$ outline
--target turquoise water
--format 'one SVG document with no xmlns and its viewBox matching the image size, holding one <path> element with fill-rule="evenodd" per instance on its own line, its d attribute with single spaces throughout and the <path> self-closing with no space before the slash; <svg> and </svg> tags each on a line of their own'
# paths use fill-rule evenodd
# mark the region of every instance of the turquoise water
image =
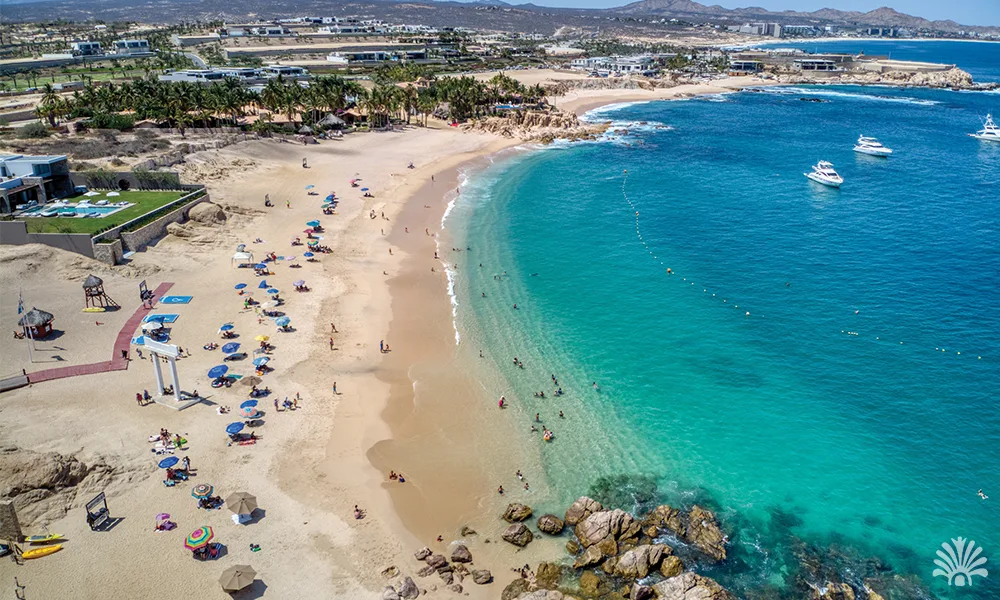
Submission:
<svg viewBox="0 0 1000 600">
<path fill-rule="evenodd" d="M 1000 385 L 1000 146 L 967 138 L 1000 95 L 929 90 L 845 87 L 785 88 L 693 100 L 629 105 L 604 112 L 630 131 L 606 140 L 512 154 L 470 177 L 446 224 L 467 252 L 447 257 L 459 263 L 456 291 L 461 342 L 483 349 L 506 379 L 497 391 L 512 401 L 508 416 L 529 425 L 538 411 L 557 439 L 543 446 L 546 473 L 558 499 L 545 508 L 556 510 L 597 485 L 623 505 L 701 502 L 717 509 L 732 538 L 732 558 L 722 567 L 701 567 L 744 597 L 803 597 L 806 584 L 836 575 L 859 586 L 867 578 L 911 573 L 930 592 L 907 588 L 899 597 L 1000 598 L 1000 473 L 1000 422 L 995 397 Z M 977 541 L 996 573 L 968 588 L 950 588 L 932 574 L 935 549 L 958 535 Z M 819 159 L 832 161 L 847 181 L 839 191 L 816 185 L 802 176 Z M 861 133 L 879 138 L 897 152 L 890 160 L 858 155 L 850 148 Z M 813 560 L 824 575 L 801 567 L 803 557 Z M 553 373 L 566 394 L 553 398 Z M 975 493 L 981 488 L 995 498 L 984 502 Z M 600 483 L 609 474 L 625 480 Z"/>
<path fill-rule="evenodd" d="M 953 64 L 970 73 L 975 81 L 1000 81 L 1000 43 L 963 42 L 959 41 L 915 41 L 899 40 L 895 41 L 843 40 L 824 42 L 813 42 L 806 40 L 784 40 L 780 42 L 758 45 L 762 47 L 790 47 L 799 48 L 812 53 L 862 53 L 870 55 L 888 56 L 892 59 Z"/>
</svg>

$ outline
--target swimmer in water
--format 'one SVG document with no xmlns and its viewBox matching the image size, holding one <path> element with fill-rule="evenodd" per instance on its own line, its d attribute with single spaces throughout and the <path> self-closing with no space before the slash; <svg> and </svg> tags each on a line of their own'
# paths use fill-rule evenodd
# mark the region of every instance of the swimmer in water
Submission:
<svg viewBox="0 0 1000 600">
<path fill-rule="evenodd" d="M 977 494 L 981 499 L 986 500 L 989 498 L 983 491 L 982 489 L 979 489 L 977 493 Z"/>
</svg>

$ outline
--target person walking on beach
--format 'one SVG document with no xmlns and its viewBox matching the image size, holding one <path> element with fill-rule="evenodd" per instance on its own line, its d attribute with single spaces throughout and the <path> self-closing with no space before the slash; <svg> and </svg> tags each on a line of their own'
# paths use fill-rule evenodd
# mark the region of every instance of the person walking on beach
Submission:
<svg viewBox="0 0 1000 600">
<path fill-rule="evenodd" d="M 137 392 L 136 394 L 136 398 L 138 406 L 140 406 L 140 407 L 144 405 L 142 394 Z"/>
<path fill-rule="evenodd" d="M 337 383 L 338 382 L 334 381 L 332 386 L 333 394 L 336 395 L 338 394 L 337 387 Z"/>
<path fill-rule="evenodd" d="M 384 340 L 380 340 L 380 352 L 383 352 L 384 354 Z"/>
<path fill-rule="evenodd" d="M 502 495 L 504 494 L 504 490 L 502 485 L 500 485 L 497 490 L 498 494 Z"/>
<path fill-rule="evenodd" d="M 286 200 L 286 206 L 289 210 L 290 208 L 290 201 L 288 200 Z"/>
<path fill-rule="evenodd" d="M 277 397 L 275 397 L 274 402 L 274 407 L 276 412 L 281 412 L 281 410 L 279 407 L 279 403 Z"/>
<path fill-rule="evenodd" d="M 334 340 L 332 336 L 329 339 L 329 347 L 331 351 L 334 350 Z"/>
</svg>

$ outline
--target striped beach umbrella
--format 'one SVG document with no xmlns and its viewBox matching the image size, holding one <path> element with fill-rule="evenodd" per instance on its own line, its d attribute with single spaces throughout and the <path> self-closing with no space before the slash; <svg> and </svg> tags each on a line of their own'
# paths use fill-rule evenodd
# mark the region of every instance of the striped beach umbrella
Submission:
<svg viewBox="0 0 1000 600">
<path fill-rule="evenodd" d="M 195 485 L 191 493 L 193 497 L 198 498 L 204 498 L 210 496 L 214 490 L 213 486 L 206 483 Z"/>
<path fill-rule="evenodd" d="M 240 408 L 240 414 L 243 418 L 252 419 L 258 417 L 258 412 L 256 407 L 251 406 L 247 407 Z"/>
<path fill-rule="evenodd" d="M 214 537 L 214 532 L 210 526 L 202 526 L 191 533 L 187 537 L 184 544 L 185 548 L 193 551 L 203 547 L 207 546 Z"/>
</svg>

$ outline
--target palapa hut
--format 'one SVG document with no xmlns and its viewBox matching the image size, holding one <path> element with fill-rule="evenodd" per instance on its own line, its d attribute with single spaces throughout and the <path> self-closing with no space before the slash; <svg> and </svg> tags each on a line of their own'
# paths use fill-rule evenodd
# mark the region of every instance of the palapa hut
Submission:
<svg viewBox="0 0 1000 600">
<path fill-rule="evenodd" d="M 330 113 L 329 113 L 315 124 L 322 128 L 342 128 L 346 126 L 346 122 L 342 119 Z"/>
<path fill-rule="evenodd" d="M 307 125 L 303 125 L 298 131 L 299 134 L 312 134 L 313 132 L 312 128 Z"/>
<path fill-rule="evenodd" d="M 33 307 L 31 310 L 23 314 L 18 323 L 27 334 L 36 339 L 44 337 L 48 335 L 52 332 L 52 322 L 54 319 L 54 315 L 48 312 Z"/>
</svg>

